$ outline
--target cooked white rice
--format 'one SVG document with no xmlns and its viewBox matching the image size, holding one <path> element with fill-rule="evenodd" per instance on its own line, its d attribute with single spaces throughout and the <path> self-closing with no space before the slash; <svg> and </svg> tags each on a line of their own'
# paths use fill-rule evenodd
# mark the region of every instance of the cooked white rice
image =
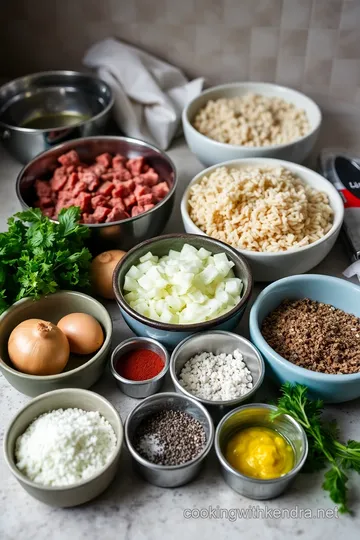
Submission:
<svg viewBox="0 0 360 540">
<path fill-rule="evenodd" d="M 188 201 L 190 217 L 197 226 L 208 235 L 225 242 L 236 248 L 260 252 L 279 252 L 308 245 L 323 237 L 332 228 L 333 212 L 330 206 L 328 197 L 325 193 L 312 188 L 285 168 L 253 167 L 230 169 L 219 167 L 191 187 Z"/>
<path fill-rule="evenodd" d="M 204 107 L 196 114 L 193 124 L 196 129 L 204 135 L 219 142 L 252 147 L 259 147 L 289 143 L 307 134 L 311 128 L 306 112 L 293 104 L 277 97 L 271 97 L 255 94 L 246 94 L 246 95 L 229 99 L 223 98 L 208 101 Z"/>
</svg>

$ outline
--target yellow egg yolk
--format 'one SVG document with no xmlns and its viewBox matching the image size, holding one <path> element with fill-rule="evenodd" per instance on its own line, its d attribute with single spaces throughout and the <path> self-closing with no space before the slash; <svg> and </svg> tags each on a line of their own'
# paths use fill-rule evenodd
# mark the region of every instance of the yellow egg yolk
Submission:
<svg viewBox="0 0 360 540">
<path fill-rule="evenodd" d="M 294 452 L 291 446 L 284 437 L 274 430 L 261 426 L 247 428 L 236 433 L 229 441 L 226 448 L 225 455 L 228 462 L 237 470 L 244 475 L 255 478 L 264 479 L 270 479 L 280 477 L 287 473 L 293 468 L 294 462 Z"/>
</svg>

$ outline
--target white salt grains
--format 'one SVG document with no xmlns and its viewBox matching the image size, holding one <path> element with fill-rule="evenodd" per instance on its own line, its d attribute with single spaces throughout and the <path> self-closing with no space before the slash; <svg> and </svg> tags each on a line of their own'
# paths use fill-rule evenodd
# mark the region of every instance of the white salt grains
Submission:
<svg viewBox="0 0 360 540">
<path fill-rule="evenodd" d="M 67 486 L 87 479 L 92 476 L 105 466 L 113 454 L 117 442 L 115 433 L 109 422 L 96 411 L 86 411 L 75 408 L 54 410 L 44 414 L 34 420 L 17 440 L 15 450 L 16 465 L 20 471 L 32 481 L 47 486 Z"/>
<path fill-rule="evenodd" d="M 253 379 L 250 371 L 244 361 L 241 350 L 237 349 L 231 354 L 222 353 L 217 355 L 209 352 L 202 352 L 194 356 L 187 361 L 181 371 L 179 377 L 179 381 L 183 388 L 197 397 L 208 400 L 215 401 L 225 401 L 234 399 L 247 393 L 253 388 Z"/>
</svg>

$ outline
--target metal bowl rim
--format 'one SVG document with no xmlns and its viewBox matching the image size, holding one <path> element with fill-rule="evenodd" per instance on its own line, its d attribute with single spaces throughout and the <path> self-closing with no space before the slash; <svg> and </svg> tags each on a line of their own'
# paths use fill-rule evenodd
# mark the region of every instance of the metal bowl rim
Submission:
<svg viewBox="0 0 360 540">
<path fill-rule="evenodd" d="M 81 137 L 67 142 L 62 143 L 42 152 L 36 156 L 29 162 L 23 166 L 18 175 L 16 181 L 16 194 L 22 206 L 27 208 L 31 207 L 25 202 L 20 193 L 20 184 L 26 169 L 32 165 L 40 158 L 47 154 L 51 154 L 52 151 L 62 149 L 70 150 L 73 145 L 79 142 L 85 142 L 97 140 L 108 141 L 113 140 L 124 141 L 130 144 L 138 144 L 149 148 L 155 151 L 163 159 L 168 162 L 172 170 L 173 178 L 173 183 L 167 195 L 151 209 L 137 216 L 128 218 L 123 220 L 106 223 L 92 224 L 81 224 L 91 229 L 95 229 L 104 228 L 112 226 L 136 221 L 140 219 L 144 216 L 153 213 L 171 199 L 175 192 L 177 185 L 178 178 L 176 169 L 174 164 L 170 157 L 163 151 L 154 145 L 142 140 L 124 136 L 110 136 L 104 135 L 102 136 Z M 58 221 L 53 219 L 49 219 L 53 222 L 58 223 Z"/>
<path fill-rule="evenodd" d="M 243 401 L 247 400 L 259 389 L 263 382 L 265 374 L 265 364 L 260 352 L 254 344 L 244 337 L 229 331 L 216 330 L 212 331 L 209 331 L 197 333 L 186 338 L 178 344 L 172 353 L 170 360 L 170 376 L 175 387 L 188 397 L 194 398 L 206 406 L 231 406 L 239 404 Z M 254 351 L 260 366 L 260 372 L 258 380 L 254 386 L 245 394 L 231 400 L 223 401 L 213 400 L 209 400 L 198 397 L 195 395 L 184 389 L 180 383 L 175 371 L 175 364 L 178 353 L 182 346 L 193 339 L 203 336 L 209 335 L 212 334 L 222 335 L 225 338 L 230 336 L 235 338 L 242 342 L 246 342 Z M 247 360 L 244 358 L 245 364 Z"/>
<path fill-rule="evenodd" d="M 175 471 L 183 469 L 201 462 L 207 456 L 211 449 L 214 440 L 215 430 L 213 422 L 210 415 L 204 406 L 192 398 L 187 397 L 175 392 L 165 392 L 152 395 L 142 400 L 128 415 L 125 422 L 125 439 L 127 447 L 133 458 L 140 464 L 149 469 L 152 469 L 158 471 Z M 143 408 L 151 402 L 159 399 L 160 398 L 167 398 L 170 397 L 182 399 L 188 403 L 189 402 L 196 407 L 203 413 L 209 428 L 209 435 L 202 451 L 193 459 L 185 463 L 178 465 L 164 465 L 154 464 L 139 455 L 135 449 L 131 441 L 128 433 L 130 424 L 135 414 L 139 408 Z"/>
<path fill-rule="evenodd" d="M 221 241 L 207 236 L 184 233 L 169 233 L 171 234 L 162 235 L 146 240 L 137 245 L 127 252 L 125 256 L 120 260 L 115 268 L 113 275 L 113 288 L 118 306 L 133 318 L 144 325 L 163 330 L 169 330 L 173 332 L 181 332 L 191 330 L 201 331 L 203 329 L 221 324 L 232 318 L 241 308 L 245 306 L 251 296 L 253 285 L 253 277 L 250 265 L 245 257 L 230 246 Z M 200 239 L 207 244 L 215 244 L 221 247 L 224 246 L 224 253 L 230 251 L 233 257 L 241 261 L 245 268 L 245 273 L 248 278 L 248 284 L 243 295 L 237 305 L 227 312 L 219 317 L 198 323 L 184 324 L 163 323 L 144 316 L 134 310 L 126 301 L 118 283 L 118 277 L 121 265 L 128 257 L 144 246 L 149 245 L 162 239 L 166 239 L 170 238 L 183 238 L 185 244 L 187 238 L 190 242 L 192 238 Z"/>
<path fill-rule="evenodd" d="M 3 444 L 3 451 L 6 463 L 13 474 L 20 483 L 24 483 L 33 489 L 42 490 L 48 492 L 61 492 L 76 489 L 97 480 L 105 471 L 109 469 L 118 457 L 121 451 L 124 441 L 124 427 L 120 415 L 112 403 L 103 396 L 87 389 L 71 388 L 63 388 L 44 393 L 32 399 L 21 408 L 12 419 L 5 432 Z M 114 414 L 118 424 L 118 434 L 111 425 L 116 437 L 116 445 L 108 462 L 97 472 L 90 477 L 77 483 L 61 486 L 48 486 L 32 481 L 27 477 L 16 467 L 13 455 L 9 460 L 7 449 L 10 433 L 18 419 L 25 411 L 29 407 L 35 402 L 46 399 L 51 395 L 62 393 L 66 393 L 67 391 L 79 393 L 81 395 L 91 395 L 94 400 L 101 401 L 107 405 Z M 37 418 L 35 416 L 28 426 Z M 90 411 L 97 411 L 93 407 Z M 102 416 L 108 421 L 104 415 Z"/>
<path fill-rule="evenodd" d="M 170 362 L 170 358 L 169 354 L 167 350 L 161 343 L 156 340 L 151 338 L 141 337 L 134 336 L 125 340 L 118 345 L 113 351 L 111 356 L 110 365 L 110 370 L 114 378 L 119 381 L 127 385 L 132 386 L 143 386 L 149 383 L 152 383 L 157 381 L 164 377 L 168 371 Z M 116 371 L 114 363 L 118 352 L 124 347 L 131 343 L 136 343 L 143 344 L 150 343 L 156 345 L 163 353 L 165 357 L 164 367 L 158 374 L 150 379 L 147 379 L 142 381 L 138 381 L 127 379 L 123 377 Z"/>
<path fill-rule="evenodd" d="M 79 291 L 67 290 L 61 290 L 54 293 L 47 295 L 52 297 L 58 294 L 66 296 L 68 294 L 84 298 L 91 299 L 102 312 L 107 319 L 111 329 L 109 333 L 105 334 L 105 338 L 101 347 L 97 350 L 93 356 L 81 365 L 69 371 L 63 372 L 53 375 L 33 375 L 24 373 L 12 368 L 0 357 L 0 371 L 3 370 L 20 378 L 30 381 L 37 381 L 56 382 L 69 376 L 80 372 L 87 368 L 98 360 L 101 355 L 105 353 L 106 349 L 110 348 L 113 331 L 113 323 L 108 311 L 99 301 L 89 295 Z M 20 305 L 29 301 L 38 302 L 31 297 L 26 297 L 16 302 L 0 315 L 0 322 L 15 308 Z"/>
<path fill-rule="evenodd" d="M 8 86 L 10 86 L 29 77 L 33 78 L 41 79 L 42 76 L 47 76 L 56 75 L 66 77 L 71 77 L 75 76 L 84 78 L 85 79 L 92 79 L 92 80 L 102 84 L 106 89 L 109 94 L 109 103 L 97 114 L 87 119 L 70 126 L 72 128 L 78 128 L 105 115 L 110 111 L 114 104 L 115 100 L 111 87 L 99 77 L 94 74 L 67 70 L 53 70 L 49 71 L 44 71 L 19 77 L 6 83 L 0 87 L 0 92 Z M 14 131 L 32 134 L 38 134 L 45 133 L 49 131 L 63 131 L 65 127 L 61 127 L 49 129 L 45 129 L 27 128 L 6 123 L 2 121 L 0 116 L 0 125 L 7 129 L 10 129 Z"/>
<path fill-rule="evenodd" d="M 222 418 L 216 429 L 214 440 L 214 446 L 216 455 L 222 467 L 223 467 L 229 472 L 241 479 L 255 484 L 266 485 L 273 483 L 279 483 L 291 479 L 299 473 L 305 462 L 308 454 L 308 440 L 305 432 L 302 426 L 291 416 L 287 414 L 282 415 L 296 427 L 301 435 L 303 444 L 302 453 L 298 463 L 287 473 L 282 476 L 270 479 L 260 479 L 247 476 L 241 473 L 229 464 L 221 450 L 219 441 L 221 429 L 227 420 L 238 412 L 247 409 L 264 409 L 274 411 L 278 408 L 274 405 L 259 403 L 251 403 L 253 404 L 243 405 L 231 411 Z"/>
</svg>

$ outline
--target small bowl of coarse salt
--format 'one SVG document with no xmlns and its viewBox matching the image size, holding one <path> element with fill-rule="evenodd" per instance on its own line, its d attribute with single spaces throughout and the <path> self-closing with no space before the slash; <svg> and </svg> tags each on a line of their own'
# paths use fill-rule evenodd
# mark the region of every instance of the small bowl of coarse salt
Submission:
<svg viewBox="0 0 360 540">
<path fill-rule="evenodd" d="M 45 504 L 58 507 L 71 507 L 83 504 L 95 498 L 107 488 L 114 478 L 118 468 L 119 459 L 124 437 L 122 423 L 118 412 L 104 397 L 87 390 L 70 388 L 56 390 L 43 394 L 32 400 L 14 417 L 5 434 L 4 441 L 4 449 L 5 459 L 9 468 L 22 487 L 32 496 Z"/>
<path fill-rule="evenodd" d="M 252 400 L 263 381 L 265 370 L 263 358 L 254 345 L 244 337 L 225 331 L 210 331 L 197 334 L 184 340 L 174 349 L 170 361 L 170 374 L 175 387 L 176 391 L 199 401 L 208 409 L 216 422 L 231 409 Z"/>
</svg>

